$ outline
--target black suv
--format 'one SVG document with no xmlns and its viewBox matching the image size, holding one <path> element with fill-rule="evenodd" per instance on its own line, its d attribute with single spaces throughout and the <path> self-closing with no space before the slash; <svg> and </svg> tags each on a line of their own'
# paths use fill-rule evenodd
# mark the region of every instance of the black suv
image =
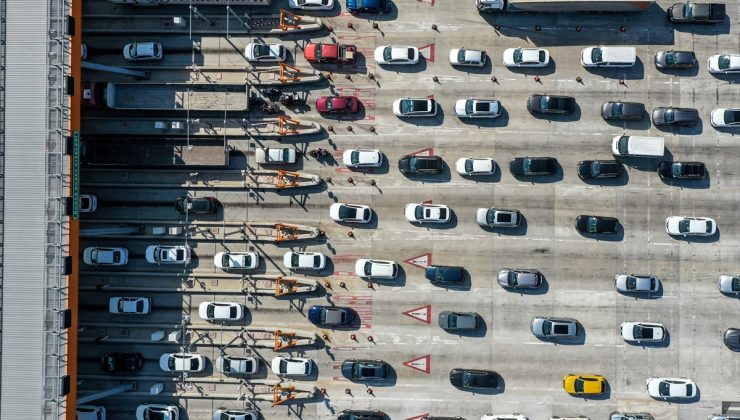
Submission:
<svg viewBox="0 0 740 420">
<path fill-rule="evenodd" d="M 557 173 L 557 159 L 550 157 L 525 157 L 521 158 L 514 158 L 510 163 L 510 171 L 515 176 L 528 176 L 551 175 Z"/>
<path fill-rule="evenodd" d="M 583 179 L 616 178 L 622 176 L 624 169 L 620 162 L 613 160 L 586 160 L 578 163 L 577 170 L 579 178 Z"/>
<path fill-rule="evenodd" d="M 342 362 L 341 369 L 343 376 L 355 382 L 382 380 L 388 378 L 389 368 L 387 363 L 381 360 L 367 360 L 349 359 Z"/>
<path fill-rule="evenodd" d="M 450 371 L 450 383 L 454 386 L 461 389 L 479 389 L 483 388 L 488 389 L 494 389 L 498 387 L 498 375 L 493 371 L 470 369 L 465 369 L 457 368 Z"/>
<path fill-rule="evenodd" d="M 700 162 L 674 162 L 662 161 L 658 167 L 657 172 L 661 179 L 703 179 L 706 175 L 706 168 L 704 163 Z"/>
<path fill-rule="evenodd" d="M 425 276 L 431 283 L 446 284 L 457 284 L 463 282 L 464 272 L 464 267 L 452 266 L 433 265 L 426 268 L 425 272 Z"/>
<path fill-rule="evenodd" d="M 427 156 L 405 155 L 399 159 L 398 166 L 401 173 L 413 175 L 416 174 L 439 174 L 443 171 L 444 163 L 441 157 L 437 156 Z"/>
<path fill-rule="evenodd" d="M 687 126 L 695 126 L 699 120 L 699 114 L 697 109 L 691 108 L 663 107 L 658 107 L 653 110 L 652 116 L 653 124 L 657 126 L 666 126 L 670 125 Z"/>
<path fill-rule="evenodd" d="M 609 101 L 603 103 L 601 109 L 601 115 L 604 120 L 641 120 L 645 113 L 645 107 L 643 103 L 631 102 Z"/>
<path fill-rule="evenodd" d="M 101 366 L 105 372 L 133 372 L 141 370 L 143 363 L 143 357 L 141 353 L 106 353 L 101 358 Z"/>
<path fill-rule="evenodd" d="M 530 96 L 527 101 L 527 108 L 530 113 L 535 114 L 558 114 L 562 115 L 574 113 L 575 108 L 575 98 L 568 96 L 544 95 L 535 94 Z"/>
<path fill-rule="evenodd" d="M 187 212 L 191 214 L 215 214 L 218 208 L 218 202 L 215 197 L 189 197 L 185 196 L 177 199 L 175 205 L 176 212 L 183 214 Z"/>
<path fill-rule="evenodd" d="M 615 234 L 618 232 L 619 222 L 617 218 L 610 217 L 587 215 L 578 215 L 575 220 L 575 227 L 578 232 L 586 234 Z"/>
</svg>

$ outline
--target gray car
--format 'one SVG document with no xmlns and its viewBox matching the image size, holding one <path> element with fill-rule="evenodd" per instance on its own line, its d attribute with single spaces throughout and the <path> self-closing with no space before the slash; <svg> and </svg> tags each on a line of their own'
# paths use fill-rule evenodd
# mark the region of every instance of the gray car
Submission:
<svg viewBox="0 0 740 420">
<path fill-rule="evenodd" d="M 612 412 L 610 415 L 610 420 L 654 420 L 654 417 L 648 413 L 632 413 Z"/>
<path fill-rule="evenodd" d="M 697 124 L 699 120 L 699 114 L 697 109 L 691 108 L 665 107 L 658 107 L 653 110 L 652 116 L 653 124 L 657 126 L 677 125 L 680 126 L 693 126 Z"/>
<path fill-rule="evenodd" d="M 536 288 L 542 286 L 543 276 L 538 270 L 522 269 L 515 269 L 503 268 L 498 274 L 497 280 L 502 287 L 509 288 Z"/>
<path fill-rule="evenodd" d="M 629 274 L 631 275 L 620 274 L 615 276 L 614 286 L 618 291 L 628 293 L 642 293 L 657 292 L 660 287 L 660 281 L 656 276 Z"/>
<path fill-rule="evenodd" d="M 720 292 L 727 294 L 731 294 L 740 295 L 740 276 L 726 275 L 720 275 L 719 278 L 718 285 Z"/>
<path fill-rule="evenodd" d="M 606 120 L 641 120 L 645 113 L 645 108 L 644 104 L 635 102 L 607 101 L 602 104 L 601 111 L 602 118 Z"/>
<path fill-rule="evenodd" d="M 663 69 L 686 69 L 694 67 L 696 63 L 696 58 L 693 51 L 679 51 L 672 50 L 668 51 L 658 51 L 655 56 L 654 60 L 656 68 Z"/>
<path fill-rule="evenodd" d="M 555 318 L 538 316 L 534 318 L 531 323 L 531 330 L 533 334 L 539 338 L 546 339 L 563 339 L 574 338 L 578 336 L 580 328 L 580 326 L 577 320 L 570 318 Z"/>
<path fill-rule="evenodd" d="M 480 318 L 478 314 L 474 312 L 460 312 L 442 311 L 438 317 L 438 322 L 440 327 L 446 330 L 452 331 L 475 330 L 480 326 Z"/>
<path fill-rule="evenodd" d="M 724 342 L 726 346 L 730 349 L 734 351 L 740 351 L 740 329 L 736 328 L 730 328 L 725 331 L 724 336 Z"/>
</svg>

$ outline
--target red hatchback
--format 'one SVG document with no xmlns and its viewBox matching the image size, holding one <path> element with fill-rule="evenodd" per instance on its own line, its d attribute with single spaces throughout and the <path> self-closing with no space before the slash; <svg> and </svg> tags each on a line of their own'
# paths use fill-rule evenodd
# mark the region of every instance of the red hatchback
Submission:
<svg viewBox="0 0 740 420">
<path fill-rule="evenodd" d="M 317 98 L 316 103 L 316 109 L 321 113 L 353 114 L 358 112 L 359 106 L 359 99 L 355 96 L 322 96 Z"/>
</svg>

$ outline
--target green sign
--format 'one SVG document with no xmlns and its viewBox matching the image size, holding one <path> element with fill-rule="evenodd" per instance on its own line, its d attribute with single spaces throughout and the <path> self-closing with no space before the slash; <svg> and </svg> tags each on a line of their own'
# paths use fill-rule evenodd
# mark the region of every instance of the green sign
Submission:
<svg viewBox="0 0 740 420">
<path fill-rule="evenodd" d="M 73 135 L 73 150 L 72 173 L 72 219 L 79 219 L 79 207 L 80 207 L 79 190 L 80 157 L 80 132 L 75 131 Z"/>
</svg>

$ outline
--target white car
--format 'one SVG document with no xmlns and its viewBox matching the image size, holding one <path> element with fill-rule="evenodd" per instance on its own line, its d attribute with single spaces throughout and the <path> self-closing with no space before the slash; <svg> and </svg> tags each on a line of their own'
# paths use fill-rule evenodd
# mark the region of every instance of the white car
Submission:
<svg viewBox="0 0 740 420">
<path fill-rule="evenodd" d="M 519 227 L 522 220 L 521 211 L 514 209 L 481 208 L 477 208 L 475 218 L 478 225 L 483 227 L 500 228 L 498 227 L 511 228 Z"/>
<path fill-rule="evenodd" d="M 458 49 L 450 49 L 449 58 L 451 65 L 466 66 L 472 66 L 481 67 L 486 64 L 487 56 L 485 51 L 479 50 L 474 50 L 462 48 Z"/>
<path fill-rule="evenodd" d="M 180 246 L 173 246 L 153 245 L 147 247 L 145 253 L 146 262 L 154 264 L 186 264 L 190 261 L 191 253 L 191 249 L 188 245 Z"/>
<path fill-rule="evenodd" d="M 257 268 L 259 265 L 259 254 L 252 252 L 219 252 L 214 257 L 214 265 L 218 268 L 226 270 L 248 270 Z"/>
<path fill-rule="evenodd" d="M 740 276 L 726 275 L 719 275 L 718 285 L 719 289 L 722 293 L 731 294 L 736 294 L 740 295 Z"/>
<path fill-rule="evenodd" d="M 274 374 L 284 376 L 307 376 L 311 374 L 312 370 L 312 363 L 311 359 L 298 357 L 277 356 L 271 360 L 271 368 Z"/>
<path fill-rule="evenodd" d="M 461 158 L 456 161 L 456 167 L 457 171 L 460 175 L 477 176 L 493 175 L 495 173 L 496 167 L 494 160 L 490 158 L 472 158 Z"/>
<path fill-rule="evenodd" d="M 224 355 L 217 358 L 215 365 L 217 371 L 228 375 L 233 374 L 239 375 L 246 374 L 254 374 L 258 372 L 259 368 L 259 362 L 257 358 L 253 357 Z"/>
<path fill-rule="evenodd" d="M 372 210 L 369 206 L 343 203 L 333 203 L 330 207 L 329 213 L 331 219 L 337 222 L 362 223 L 370 223 L 372 216 Z"/>
<path fill-rule="evenodd" d="M 544 67 L 548 66 L 550 59 L 550 55 L 548 49 L 536 48 L 511 48 L 505 50 L 503 54 L 503 62 L 508 67 Z"/>
<path fill-rule="evenodd" d="M 729 414 L 725 415 L 716 414 L 712 414 L 705 420 L 740 420 L 740 415 L 733 415 Z"/>
<path fill-rule="evenodd" d="M 212 302 L 206 301 L 199 304 L 199 315 L 201 319 L 212 321 L 237 321 L 242 319 L 244 315 L 244 310 L 243 305 L 233 302 Z"/>
<path fill-rule="evenodd" d="M 343 161 L 344 165 L 350 168 L 376 168 L 382 166 L 383 162 L 383 155 L 379 150 L 367 149 L 359 149 L 346 150 L 343 153 Z"/>
<path fill-rule="evenodd" d="M 213 420 L 258 420 L 258 416 L 256 410 L 246 410 L 232 409 L 220 408 L 215 411 L 213 416 Z"/>
<path fill-rule="evenodd" d="M 245 47 L 245 57 L 248 61 L 263 62 L 281 62 L 285 60 L 287 55 L 287 50 L 282 44 L 273 44 L 251 43 Z"/>
<path fill-rule="evenodd" d="M 528 420 L 528 417 L 525 416 L 517 413 L 513 413 L 515 414 L 496 415 L 492 414 L 488 414 L 481 417 L 481 420 Z"/>
<path fill-rule="evenodd" d="M 83 405 L 78 405 L 76 408 L 76 420 L 106 420 L 107 414 L 105 406 Z"/>
<path fill-rule="evenodd" d="M 727 128 L 740 127 L 740 108 L 716 108 L 711 112 L 710 117 L 711 125 L 715 127 L 722 128 Z"/>
<path fill-rule="evenodd" d="M 418 48 L 411 46 L 378 46 L 374 52 L 374 56 L 376 63 L 386 65 L 409 65 L 418 64 L 420 55 Z"/>
<path fill-rule="evenodd" d="M 84 213 L 91 213 L 96 211 L 97 207 L 97 198 L 95 195 L 85 194 L 79 196 L 79 212 Z"/>
<path fill-rule="evenodd" d="M 326 256 L 318 252 L 299 252 L 289 251 L 284 254 L 283 261 L 285 267 L 294 270 L 321 270 L 325 268 L 327 260 Z"/>
<path fill-rule="evenodd" d="M 140 315 L 149 314 L 151 311 L 151 302 L 150 298 L 144 297 L 112 297 L 109 301 L 109 312 L 113 314 L 131 314 Z"/>
<path fill-rule="evenodd" d="M 154 419 L 161 420 L 179 420 L 179 409 L 176 405 L 156 404 L 140 404 L 136 410 L 136 420 L 150 420 Z"/>
<path fill-rule="evenodd" d="M 268 165 L 285 164 L 294 164 L 297 160 L 297 156 L 296 149 L 292 148 L 260 148 L 255 151 L 255 157 L 258 164 Z"/>
<path fill-rule="evenodd" d="M 127 264 L 128 260 L 128 252 L 126 248 L 120 247 L 114 247 L 110 248 L 102 247 L 87 247 L 83 253 L 83 260 L 85 264 L 95 266 L 101 265 L 110 266 L 122 266 Z"/>
<path fill-rule="evenodd" d="M 196 353 L 165 353 L 160 357 L 159 364 L 161 370 L 168 372 L 200 372 L 205 369 L 206 361 L 205 357 Z"/>
<path fill-rule="evenodd" d="M 656 399 L 661 399 L 665 400 L 670 399 L 687 399 L 694 398 L 697 393 L 697 388 L 695 383 L 689 379 L 685 378 L 664 378 L 652 377 L 647 380 L 646 384 L 648 395 Z"/>
<path fill-rule="evenodd" d="M 334 8 L 334 0 L 289 0 L 289 7 L 292 9 L 307 10 L 311 11 L 316 10 L 330 10 Z"/>
<path fill-rule="evenodd" d="M 161 60 L 163 56 L 163 52 L 161 44 L 157 42 L 139 42 L 137 43 L 131 43 L 124 46 L 123 51 L 124 58 L 129 61 Z"/>
<path fill-rule="evenodd" d="M 360 277 L 367 278 L 377 278 L 392 279 L 397 276 L 399 268 L 397 263 L 393 261 L 385 260 L 361 259 L 357 259 L 355 265 L 355 274 Z"/>
<path fill-rule="evenodd" d="M 448 206 L 436 204 L 424 204 L 410 203 L 405 206 L 405 217 L 409 222 L 424 223 L 445 223 L 450 221 L 452 212 Z"/>
<path fill-rule="evenodd" d="M 680 236 L 710 236 L 715 234 L 717 226 L 715 221 L 713 219 L 704 217 L 689 217 L 671 216 L 666 219 L 665 224 L 666 231 L 669 235 Z"/>
<path fill-rule="evenodd" d="M 615 278 L 614 286 L 618 291 L 628 293 L 642 293 L 657 292 L 660 287 L 660 279 L 654 276 L 630 274 L 631 275 L 623 274 L 617 274 Z"/>
<path fill-rule="evenodd" d="M 394 101 L 392 105 L 393 114 L 399 117 L 431 117 L 436 115 L 437 111 L 437 104 L 436 100 L 427 98 L 402 98 Z"/>
<path fill-rule="evenodd" d="M 662 342 L 666 337 L 666 330 L 664 326 L 658 323 L 642 322 L 623 322 L 620 326 L 620 334 L 624 341 L 641 343 L 650 342 Z"/>
<path fill-rule="evenodd" d="M 740 72 L 740 54 L 718 54 L 710 57 L 707 62 L 707 68 L 710 73 L 721 74 L 737 73 Z"/>
<path fill-rule="evenodd" d="M 501 116 L 501 106 L 499 100 L 487 99 L 477 99 L 472 98 L 468 99 L 460 99 L 455 102 L 455 113 L 460 118 L 495 118 Z"/>
</svg>

